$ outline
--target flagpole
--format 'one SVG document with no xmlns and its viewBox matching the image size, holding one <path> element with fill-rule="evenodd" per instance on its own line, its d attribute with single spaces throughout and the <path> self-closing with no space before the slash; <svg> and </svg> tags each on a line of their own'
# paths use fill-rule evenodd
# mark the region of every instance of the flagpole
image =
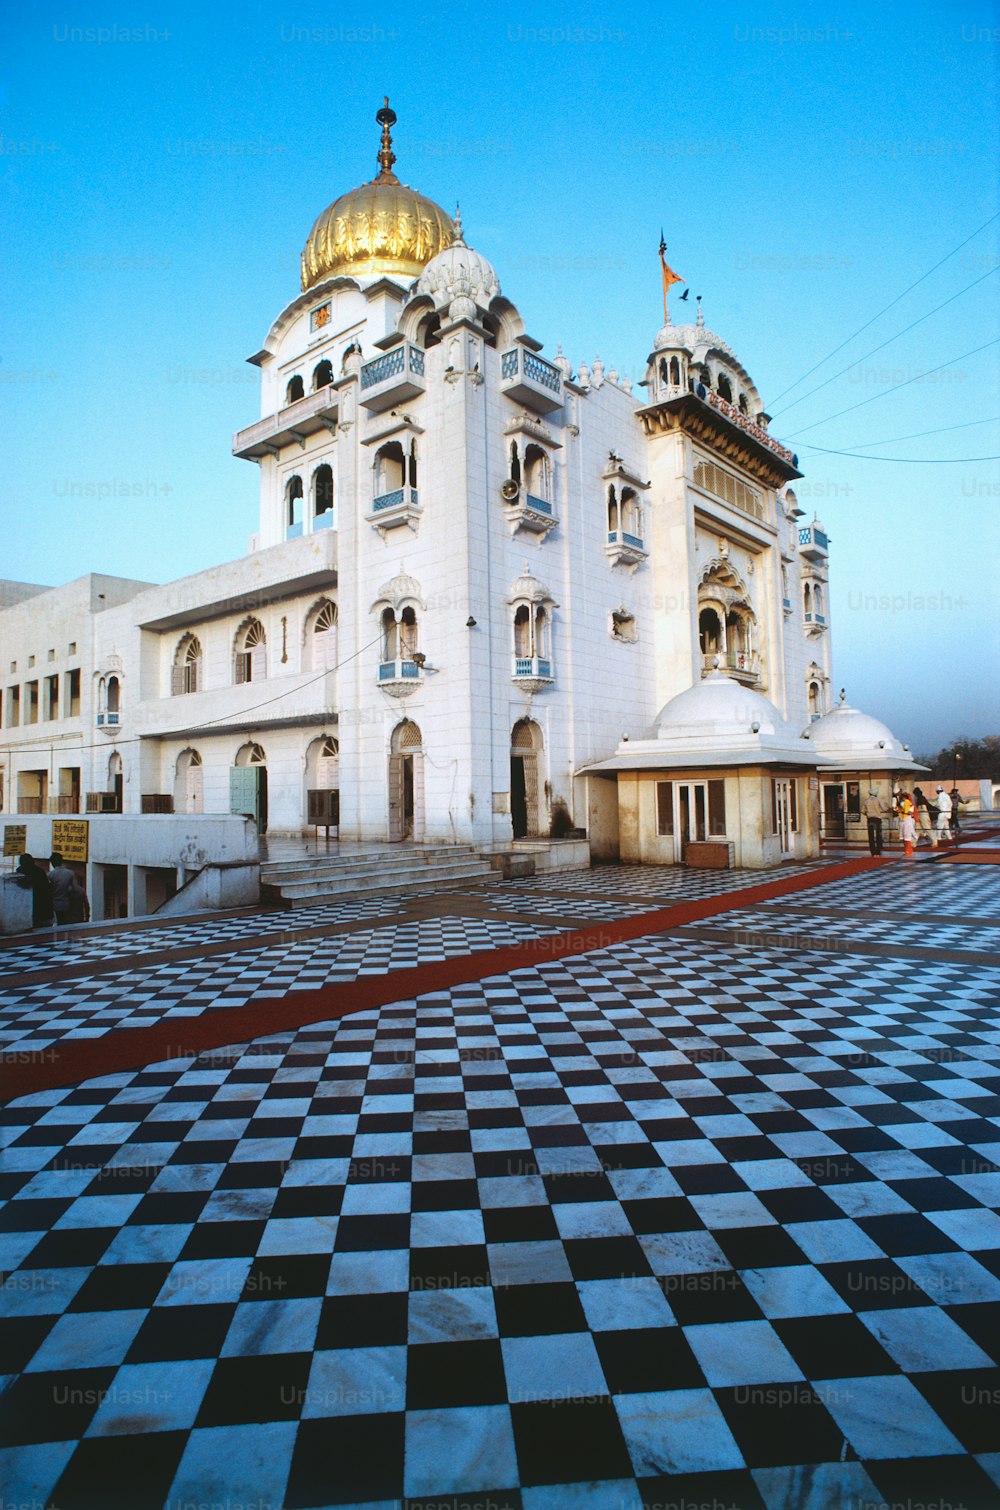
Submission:
<svg viewBox="0 0 1000 1510">
<path fill-rule="evenodd" d="M 669 325 L 669 321 L 667 283 L 665 273 L 665 259 L 666 245 L 662 228 L 661 229 L 661 239 L 659 249 L 659 253 L 661 264 L 661 272 L 663 284 L 663 294 L 664 326 Z"/>
</svg>

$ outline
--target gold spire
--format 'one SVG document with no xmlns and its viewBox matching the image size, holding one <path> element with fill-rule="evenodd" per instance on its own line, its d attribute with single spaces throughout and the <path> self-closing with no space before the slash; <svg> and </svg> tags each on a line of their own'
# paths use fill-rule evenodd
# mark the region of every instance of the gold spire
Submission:
<svg viewBox="0 0 1000 1510">
<path fill-rule="evenodd" d="M 377 112 L 375 121 L 382 126 L 381 148 L 377 159 L 381 170 L 373 182 L 396 185 L 400 182 L 392 171 L 396 158 L 392 151 L 391 128 L 397 121 L 397 116 L 389 106 L 389 97 L 384 95 L 384 107 Z"/>
</svg>

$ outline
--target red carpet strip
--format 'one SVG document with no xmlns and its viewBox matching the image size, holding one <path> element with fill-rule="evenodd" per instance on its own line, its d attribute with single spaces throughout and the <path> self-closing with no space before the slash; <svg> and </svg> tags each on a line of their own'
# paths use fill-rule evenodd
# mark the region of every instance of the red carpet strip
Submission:
<svg viewBox="0 0 1000 1510">
<path fill-rule="evenodd" d="M 893 861 L 866 857 L 742 889 L 551 935 L 516 945 L 318 988 L 206 1011 L 196 1018 L 171 1018 L 146 1028 L 112 1030 L 98 1039 L 66 1040 L 36 1052 L 13 1052 L 0 1057 L 3 1099 L 7 1100 L 157 1063 L 295 1030 L 302 1027 L 527 968 L 537 968 L 564 957 L 604 949 L 638 938 L 861 874 Z"/>
</svg>

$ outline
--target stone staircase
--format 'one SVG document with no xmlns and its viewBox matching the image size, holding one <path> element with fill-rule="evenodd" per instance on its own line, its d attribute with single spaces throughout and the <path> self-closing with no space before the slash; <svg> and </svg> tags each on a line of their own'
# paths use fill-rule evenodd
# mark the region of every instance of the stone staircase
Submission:
<svg viewBox="0 0 1000 1510">
<path fill-rule="evenodd" d="M 264 861 L 261 866 L 261 901 L 286 908 L 299 908 L 337 901 L 349 901 L 391 896 L 404 901 L 408 893 L 463 887 L 501 879 L 501 873 L 471 845 L 401 845 L 367 847 L 359 843 L 325 856 L 305 856 L 296 859 Z"/>
</svg>

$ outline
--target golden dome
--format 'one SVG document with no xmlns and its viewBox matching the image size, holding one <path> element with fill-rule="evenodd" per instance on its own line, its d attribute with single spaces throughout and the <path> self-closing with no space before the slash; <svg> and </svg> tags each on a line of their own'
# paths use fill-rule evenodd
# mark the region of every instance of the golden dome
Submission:
<svg viewBox="0 0 1000 1510">
<path fill-rule="evenodd" d="M 301 285 L 304 292 L 335 273 L 358 277 L 401 276 L 412 280 L 434 256 L 452 244 L 455 229 L 451 218 L 439 205 L 399 181 L 391 169 L 395 159 L 391 149 L 390 129 L 397 117 L 386 104 L 375 119 L 383 126 L 378 177 L 341 196 L 318 217 L 310 233 L 302 257 Z"/>
</svg>

